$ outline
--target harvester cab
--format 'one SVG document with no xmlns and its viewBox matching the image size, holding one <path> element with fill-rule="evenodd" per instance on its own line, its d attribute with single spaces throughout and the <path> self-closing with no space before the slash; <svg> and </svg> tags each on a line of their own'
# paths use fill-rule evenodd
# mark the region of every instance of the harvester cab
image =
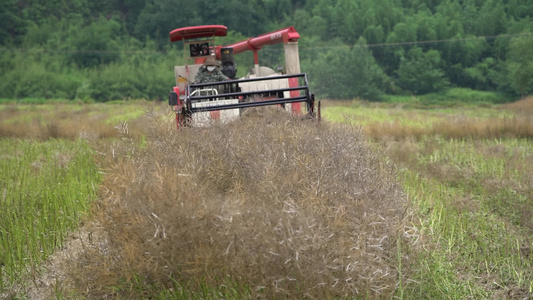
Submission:
<svg viewBox="0 0 533 300">
<path fill-rule="evenodd" d="M 245 109 L 253 107 L 276 105 L 280 106 L 295 115 L 306 115 L 313 118 L 320 118 L 320 104 L 316 110 L 314 96 L 309 90 L 307 75 L 300 72 L 298 45 L 299 35 L 293 27 L 289 27 L 225 46 L 216 46 L 215 37 L 227 36 L 227 27 L 220 25 L 203 25 L 176 29 L 170 32 L 170 42 L 183 41 L 185 56 L 187 64 L 174 67 L 175 79 L 175 86 L 169 96 L 169 104 L 176 114 L 177 126 L 194 126 L 199 127 L 208 126 L 215 121 L 227 122 L 233 120 L 241 115 Z M 263 46 L 283 43 L 285 60 L 284 72 L 259 65 L 258 52 Z M 195 78 L 200 69 L 205 67 L 206 61 L 212 62 L 214 60 L 228 80 L 209 82 L 195 82 Z M 254 67 L 244 78 L 236 78 L 237 71 L 233 56 L 245 51 L 254 51 Z"/>
</svg>

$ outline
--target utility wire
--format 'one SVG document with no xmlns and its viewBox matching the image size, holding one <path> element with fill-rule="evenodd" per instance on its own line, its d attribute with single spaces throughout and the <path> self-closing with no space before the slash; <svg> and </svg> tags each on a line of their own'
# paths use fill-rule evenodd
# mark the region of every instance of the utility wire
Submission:
<svg viewBox="0 0 533 300">
<path fill-rule="evenodd" d="M 5 52 L 9 51 L 14 52 L 40 53 L 57 54 L 72 54 L 91 55 L 95 54 L 100 55 L 114 55 L 123 53 L 124 54 L 160 55 L 164 53 L 163 51 L 130 50 L 92 50 L 88 49 L 78 50 L 55 50 L 39 48 L 14 48 L 0 47 L 0 52 Z M 461 38 L 457 38 L 437 40 L 417 41 L 407 42 L 381 43 L 361 45 L 353 45 L 353 47 L 366 47 L 370 48 L 387 47 L 407 46 L 418 45 L 432 44 L 447 43 L 462 42 L 491 39 L 502 38 L 525 37 L 529 37 L 533 36 L 533 32 L 526 32 L 528 33 L 514 34 L 505 34 L 494 36 L 482 36 Z M 350 46 L 348 45 L 341 46 L 338 45 L 334 46 L 300 47 L 300 48 L 305 50 L 322 49 L 335 49 Z M 270 52 L 282 51 L 282 49 L 268 48 L 269 53 Z"/>
<path fill-rule="evenodd" d="M 425 41 L 407 42 L 387 43 L 369 44 L 365 46 L 369 47 L 390 47 L 394 46 L 413 45 L 423 44 L 446 43 L 468 41 L 481 40 L 501 38 L 507 38 L 525 36 L 533 36 L 533 33 L 524 33 L 520 34 L 508 34 L 493 36 L 481 36 L 477 37 L 457 38 L 453 39 L 433 40 Z"/>
<path fill-rule="evenodd" d="M 533 36 L 533 33 L 529 32 L 528 33 L 514 34 L 506 34 L 494 36 L 482 36 L 462 38 L 457 38 L 437 40 L 418 41 L 406 42 L 385 43 L 381 43 L 361 45 L 353 45 L 353 47 L 366 47 L 370 48 L 387 47 L 407 46 L 427 44 L 450 43 L 459 42 L 463 42 L 481 40 L 501 38 L 525 37 L 529 37 Z M 299 47 L 305 49 L 333 49 L 345 47 L 350 47 L 349 45 L 337 46 L 331 46 L 309 47 Z"/>
</svg>

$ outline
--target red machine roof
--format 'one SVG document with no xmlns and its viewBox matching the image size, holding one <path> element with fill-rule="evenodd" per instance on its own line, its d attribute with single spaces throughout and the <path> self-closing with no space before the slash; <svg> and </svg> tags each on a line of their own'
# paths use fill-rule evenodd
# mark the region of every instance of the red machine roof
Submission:
<svg viewBox="0 0 533 300">
<path fill-rule="evenodd" d="M 174 42 L 187 39 L 200 38 L 218 36 L 227 36 L 227 27 L 222 25 L 203 25 L 201 26 L 195 26 L 187 27 L 176 29 L 170 32 L 170 41 Z"/>
</svg>

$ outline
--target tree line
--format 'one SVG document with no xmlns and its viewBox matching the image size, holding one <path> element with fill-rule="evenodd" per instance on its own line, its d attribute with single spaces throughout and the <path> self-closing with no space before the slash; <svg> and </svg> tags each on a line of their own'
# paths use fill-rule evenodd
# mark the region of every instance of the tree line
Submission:
<svg viewBox="0 0 533 300">
<path fill-rule="evenodd" d="M 236 0 L 219 1 L 199 0 L 193 2 L 182 0 L 3 0 L 0 7 L 0 98 L 43 97 L 102 101 L 135 98 L 164 99 L 174 82 L 173 66 L 184 63 L 181 44 L 169 44 L 168 33 L 175 28 L 198 25 L 219 24 L 229 27 L 229 35 L 218 42 L 226 44 L 289 26 L 294 26 L 301 36 L 299 44 L 302 71 L 307 72 L 313 92 L 320 98 L 381 100 L 384 94 L 401 95 L 418 95 L 442 92 L 452 87 L 494 92 L 511 97 L 525 96 L 533 91 L 533 9 L 533 2 L 526 0 Z M 259 52 L 261 64 L 274 68 L 284 57 L 279 47 L 266 47 Z M 237 61 L 240 74 L 252 65 L 251 56 L 244 54 Z"/>
</svg>

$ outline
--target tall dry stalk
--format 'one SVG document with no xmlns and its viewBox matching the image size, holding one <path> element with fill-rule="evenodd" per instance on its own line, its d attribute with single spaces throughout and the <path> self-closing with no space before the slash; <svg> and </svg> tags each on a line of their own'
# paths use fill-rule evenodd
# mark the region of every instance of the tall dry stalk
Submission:
<svg viewBox="0 0 533 300">
<path fill-rule="evenodd" d="M 152 124 L 146 149 L 124 160 L 118 160 L 107 173 L 97 214 L 109 236 L 110 250 L 103 253 L 93 252 L 78 270 L 77 276 L 92 278 L 88 286 L 88 296 L 98 297 L 109 293 L 107 287 L 117 285 L 119 281 L 133 282 L 135 278 L 147 284 L 170 286 L 176 281 L 190 287 L 231 282 L 250 287 L 254 298 L 306 297 L 319 299 L 360 295 L 389 298 L 396 290 L 399 280 L 397 243 L 402 237 L 407 199 L 397 184 L 393 168 L 368 149 L 359 129 L 349 125 L 317 124 L 307 120 L 299 120 L 278 112 L 258 110 L 232 123 L 199 129 L 189 128 L 176 132 L 174 124 L 159 120 Z M 136 297 L 135 292 L 122 290 L 121 296 Z"/>
</svg>

